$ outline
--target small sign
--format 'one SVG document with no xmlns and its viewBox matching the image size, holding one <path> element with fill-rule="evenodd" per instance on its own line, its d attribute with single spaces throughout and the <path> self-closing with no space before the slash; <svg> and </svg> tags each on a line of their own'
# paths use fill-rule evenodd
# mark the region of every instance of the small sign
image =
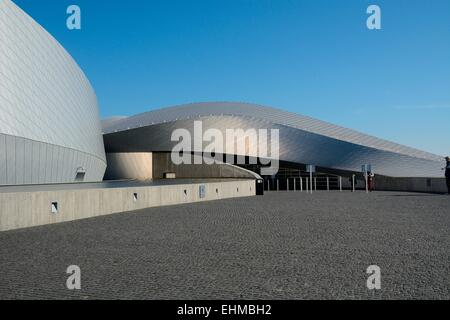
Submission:
<svg viewBox="0 0 450 320">
<path fill-rule="evenodd" d="M 206 196 L 206 189 L 205 185 L 200 185 L 199 188 L 199 197 L 200 199 L 204 199 Z"/>
</svg>

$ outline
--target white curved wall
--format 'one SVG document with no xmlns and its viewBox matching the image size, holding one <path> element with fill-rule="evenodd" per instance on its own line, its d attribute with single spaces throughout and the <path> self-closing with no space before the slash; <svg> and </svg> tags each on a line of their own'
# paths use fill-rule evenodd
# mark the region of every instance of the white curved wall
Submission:
<svg viewBox="0 0 450 320">
<path fill-rule="evenodd" d="M 153 158 L 152 153 L 108 153 L 107 158 L 108 167 L 105 176 L 105 180 L 112 180 L 135 179 L 142 181 L 149 180 L 153 179 Z"/>
<path fill-rule="evenodd" d="M 96 96 L 88 80 L 72 58 L 56 40 L 29 16 L 9 0 L 0 1 L 0 185 L 11 184 L 74 182 L 77 170 L 80 166 L 86 170 L 85 181 L 97 181 L 102 180 L 106 165 L 105 156 Z"/>
</svg>

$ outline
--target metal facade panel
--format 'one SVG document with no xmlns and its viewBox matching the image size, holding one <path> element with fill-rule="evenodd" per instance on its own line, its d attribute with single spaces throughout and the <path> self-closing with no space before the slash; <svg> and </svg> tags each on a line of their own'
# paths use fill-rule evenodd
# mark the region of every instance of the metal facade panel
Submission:
<svg viewBox="0 0 450 320">
<path fill-rule="evenodd" d="M 40 161 L 40 143 L 35 141 L 32 141 L 32 151 L 31 155 L 32 171 L 32 184 L 37 184 L 39 181 Z"/>
<path fill-rule="evenodd" d="M 7 182 L 7 169 L 6 162 L 7 158 L 6 153 L 6 136 L 2 134 L 0 134 L 0 185 L 8 183 Z"/>
<path fill-rule="evenodd" d="M 39 143 L 39 171 L 38 169 L 39 175 L 39 182 L 41 183 L 45 183 L 46 171 L 47 165 L 47 144 L 41 143 Z"/>
<path fill-rule="evenodd" d="M 250 118 L 246 116 L 224 115 L 217 116 L 213 115 L 185 119 L 180 115 L 176 121 L 159 123 L 128 130 L 105 134 L 105 145 L 107 152 L 153 152 L 161 151 L 170 152 L 177 142 L 171 142 L 171 133 L 178 128 L 187 129 L 193 137 L 193 120 L 202 120 L 204 132 L 210 128 L 219 129 L 225 137 L 225 130 L 229 128 L 236 129 L 279 129 L 280 135 L 280 160 L 304 164 L 312 164 L 323 167 L 360 172 L 362 164 L 371 163 L 378 174 L 396 177 L 438 177 L 442 175 L 441 167 L 442 163 L 439 156 L 422 157 L 394 152 L 354 143 L 328 136 L 319 134 L 285 125 L 283 120 L 279 119 L 277 123 L 264 119 L 254 117 Z M 126 125 L 128 120 L 120 120 L 122 125 Z M 204 143 L 203 148 L 208 144 Z"/>
<path fill-rule="evenodd" d="M 66 165 L 63 162 L 63 149 L 61 148 L 56 148 L 55 153 L 56 166 L 54 167 L 55 175 L 53 181 L 55 181 L 59 183 L 63 182 L 62 177 L 62 170 L 64 165 Z"/>
<path fill-rule="evenodd" d="M 24 138 L 24 184 L 32 184 L 32 169 L 33 165 L 32 154 L 32 141 Z"/>
<path fill-rule="evenodd" d="M 70 172 L 69 159 L 70 149 L 68 149 L 64 148 L 63 151 L 62 159 L 62 163 L 64 164 L 61 169 L 61 182 L 66 181 L 70 179 Z"/>
<path fill-rule="evenodd" d="M 7 179 L 6 184 L 11 185 L 16 184 L 16 171 L 15 173 L 16 168 L 16 164 L 15 154 L 16 156 L 15 147 L 15 138 L 11 136 L 6 136 L 6 161 L 7 175 Z"/>
<path fill-rule="evenodd" d="M 54 157 L 54 146 L 47 143 L 46 148 L 46 153 L 45 172 L 45 178 L 43 182 L 43 183 L 47 184 L 53 182 L 52 177 L 54 173 L 54 169 L 53 171 L 54 165 L 53 159 Z"/>
<path fill-rule="evenodd" d="M 72 58 L 60 44 L 44 29 L 10 0 L 2 0 L 0 4 L 0 74 L 0 134 L 18 137 L 31 141 L 41 142 L 50 145 L 70 149 L 99 160 L 103 165 L 95 165 L 95 170 L 101 171 L 92 175 L 101 180 L 106 167 L 106 160 L 101 132 L 101 127 L 96 96 L 88 80 Z M 37 165 L 32 153 L 22 158 L 22 148 L 16 150 L 21 154 L 14 160 L 21 161 L 14 165 L 24 169 L 11 171 L 6 183 L 36 183 L 69 182 L 66 179 L 69 168 L 65 168 L 62 159 L 64 155 L 62 149 L 52 147 L 53 153 L 46 154 L 44 163 Z M 28 173 L 30 168 L 49 169 L 48 164 L 60 165 L 39 176 L 33 173 L 31 179 Z M 13 155 L 8 154 L 8 159 L 12 162 Z M 92 165 L 98 161 L 92 160 Z M 39 161 L 45 158 L 40 156 Z"/>
<path fill-rule="evenodd" d="M 19 138 L 15 138 L 15 150 L 16 154 L 15 158 L 16 184 L 24 184 L 25 158 L 25 149 L 24 140 Z"/>
<path fill-rule="evenodd" d="M 243 103 L 219 102 L 212 103 L 197 103 L 161 109 L 126 118 L 111 119 L 104 121 L 103 132 L 106 134 L 152 125 L 188 119 L 197 119 L 214 116 L 231 116 L 238 117 L 252 121 L 263 121 L 305 131 L 330 138 L 381 150 L 388 151 L 431 160 L 439 161 L 439 156 L 384 140 L 319 120 L 289 112 L 263 106 Z"/>
</svg>

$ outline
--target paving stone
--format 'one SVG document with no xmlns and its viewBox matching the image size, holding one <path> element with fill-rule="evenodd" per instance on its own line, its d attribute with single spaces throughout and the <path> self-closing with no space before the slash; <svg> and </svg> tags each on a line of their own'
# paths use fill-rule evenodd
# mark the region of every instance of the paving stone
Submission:
<svg viewBox="0 0 450 320">
<path fill-rule="evenodd" d="M 298 192 L 271 192 L 262 197 L 245 198 L 150 209 L 60 224 L 0 233 L 0 299 L 7 299 L 450 299 L 450 196 L 387 192 L 378 192 L 367 195 L 362 192 L 318 192 L 312 195 Z M 70 291 L 65 286 L 67 277 L 66 270 L 69 265 L 80 265 L 82 276 L 82 290 Z M 382 290 L 369 291 L 366 286 L 368 265 L 379 265 L 382 275 Z"/>
</svg>

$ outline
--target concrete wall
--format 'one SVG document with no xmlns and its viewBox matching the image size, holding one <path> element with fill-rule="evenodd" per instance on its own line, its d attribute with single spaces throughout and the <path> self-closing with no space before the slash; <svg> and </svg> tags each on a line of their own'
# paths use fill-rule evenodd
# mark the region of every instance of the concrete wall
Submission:
<svg viewBox="0 0 450 320">
<path fill-rule="evenodd" d="M 235 180 L 231 181 L 210 182 L 202 184 L 192 184 L 157 186 L 151 186 L 127 188 L 92 189 L 13 193 L 0 193 L 0 231 L 3 231 L 82 219 L 105 215 L 154 207 L 239 197 L 255 196 L 255 180 Z M 205 198 L 200 199 L 199 191 L 200 185 L 205 185 Z M 58 213 L 51 213 L 52 202 L 58 202 Z M 134 200 L 134 193 L 137 193 L 137 201 Z"/>
<path fill-rule="evenodd" d="M 152 166 L 153 162 L 152 153 L 146 152 L 140 153 L 108 153 L 106 156 L 108 166 L 105 175 L 105 180 L 124 180 L 128 179 L 139 180 L 151 180 L 153 177 Z"/>
</svg>

